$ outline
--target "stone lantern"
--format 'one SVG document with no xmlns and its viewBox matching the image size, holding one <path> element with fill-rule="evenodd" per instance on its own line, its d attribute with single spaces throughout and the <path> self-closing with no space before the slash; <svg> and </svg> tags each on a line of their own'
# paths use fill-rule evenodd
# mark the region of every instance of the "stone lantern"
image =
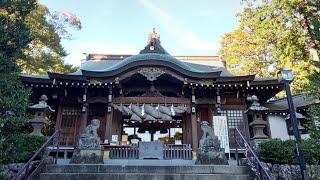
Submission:
<svg viewBox="0 0 320 180">
<path fill-rule="evenodd" d="M 296 112 L 295 113 L 295 117 L 296 115 L 298 129 L 300 134 L 303 134 L 303 132 L 305 129 L 305 127 L 301 125 L 301 121 L 306 119 L 306 117 L 300 113 Z M 288 134 L 293 134 L 293 129 L 290 118 L 290 114 L 287 114 L 285 117 L 285 119 L 287 122 L 289 128 L 288 129 Z"/>
<path fill-rule="evenodd" d="M 254 135 L 253 139 L 261 139 L 268 138 L 267 134 L 266 136 L 263 131 L 267 124 L 267 122 L 262 119 L 262 114 L 254 114 L 253 117 L 253 121 L 248 125 L 251 126 L 253 129 Z"/>
<path fill-rule="evenodd" d="M 48 106 L 46 102 L 48 99 L 46 95 L 42 95 L 40 99 L 38 104 L 35 104 L 29 107 L 30 110 L 34 112 L 34 118 L 29 121 L 31 124 L 33 128 L 33 132 L 31 133 L 32 135 L 43 136 L 43 135 L 41 132 L 42 128 L 49 122 L 46 119 L 46 115 L 55 111 L 49 106 Z"/>
<path fill-rule="evenodd" d="M 252 101 L 252 103 L 250 107 L 248 108 L 247 112 L 248 114 L 252 114 L 253 118 L 253 121 L 249 124 L 253 129 L 254 136 L 253 139 L 261 139 L 268 138 L 268 136 L 264 134 L 263 129 L 266 127 L 267 123 L 267 122 L 263 120 L 262 115 L 263 112 L 269 109 L 265 107 L 260 105 L 260 103 L 258 103 L 258 99 L 257 96 L 253 95 L 253 96 L 247 98 L 248 101 Z"/>
<path fill-rule="evenodd" d="M 268 136 L 264 134 L 263 129 L 264 131 L 264 129 L 268 123 L 264 120 L 263 121 L 262 115 L 264 112 L 268 110 L 269 109 L 265 107 L 260 105 L 260 103 L 258 103 L 258 99 L 257 96 L 253 95 L 253 96 L 247 98 L 247 100 L 252 102 L 251 106 L 246 110 L 246 113 L 252 115 L 253 119 L 253 120 L 250 124 L 249 122 L 249 126 L 251 126 L 253 130 L 253 142 L 254 146 L 257 146 L 261 140 L 266 139 L 268 139 Z"/>
</svg>

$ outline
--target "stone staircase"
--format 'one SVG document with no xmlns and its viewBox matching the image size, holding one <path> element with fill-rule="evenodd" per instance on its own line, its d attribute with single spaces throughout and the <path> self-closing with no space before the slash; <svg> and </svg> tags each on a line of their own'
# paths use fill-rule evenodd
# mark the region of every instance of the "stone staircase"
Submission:
<svg viewBox="0 0 320 180">
<path fill-rule="evenodd" d="M 99 165 L 77 164 L 71 164 L 67 165 L 47 165 L 44 170 L 39 176 L 39 180 L 250 180 L 250 176 L 247 167 L 239 166 L 217 165 L 184 165 L 180 166 L 166 165 L 115 165 L 109 164 Z"/>
</svg>

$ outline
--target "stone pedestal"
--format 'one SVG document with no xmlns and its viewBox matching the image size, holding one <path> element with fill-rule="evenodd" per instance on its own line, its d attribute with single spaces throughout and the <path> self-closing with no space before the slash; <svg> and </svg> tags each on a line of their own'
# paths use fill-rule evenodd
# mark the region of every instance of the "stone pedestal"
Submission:
<svg viewBox="0 0 320 180">
<path fill-rule="evenodd" d="M 267 122 L 261 119 L 256 119 L 250 123 L 249 126 L 251 126 L 253 128 L 254 136 L 253 138 L 256 139 L 261 139 L 268 138 L 268 136 L 264 134 L 264 132 L 263 131 L 267 124 Z M 254 116 L 262 117 L 262 115 L 256 115 Z"/>
<path fill-rule="evenodd" d="M 38 136 L 43 136 L 42 132 L 41 131 L 43 127 L 47 124 L 49 123 L 44 119 L 36 118 L 35 118 L 31 120 L 30 121 L 30 122 L 33 128 L 33 130 L 30 134 Z"/>
<path fill-rule="evenodd" d="M 75 149 L 75 151 L 71 159 L 70 164 L 104 164 L 103 159 L 104 152 L 104 148 L 102 147 L 100 148 L 94 148 L 90 149 L 84 148 L 79 148 Z"/>
<path fill-rule="evenodd" d="M 99 137 L 80 137 L 79 144 L 79 145 L 75 150 L 75 152 L 74 152 L 70 162 L 72 164 L 103 164 L 104 162 L 103 163 L 104 147 L 99 144 L 100 140 Z"/>
<path fill-rule="evenodd" d="M 227 159 L 225 155 L 224 149 L 221 149 L 221 151 L 217 151 L 217 150 L 213 148 L 209 148 L 205 149 L 206 148 L 198 148 L 197 153 L 197 159 L 195 163 L 195 164 L 200 165 L 228 165 L 228 163 Z"/>
</svg>

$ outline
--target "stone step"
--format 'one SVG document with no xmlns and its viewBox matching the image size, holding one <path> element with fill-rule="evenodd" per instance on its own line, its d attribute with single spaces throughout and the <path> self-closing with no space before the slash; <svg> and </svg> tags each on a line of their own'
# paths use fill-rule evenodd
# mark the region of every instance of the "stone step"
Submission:
<svg viewBox="0 0 320 180">
<path fill-rule="evenodd" d="M 188 174 L 225 174 L 234 175 L 249 174 L 247 167 L 241 166 L 216 165 L 203 165 L 181 166 L 166 166 L 144 165 L 100 165 L 78 164 L 71 164 L 67 165 L 47 165 L 44 172 L 49 173 L 121 173 L 165 173 Z"/>
<path fill-rule="evenodd" d="M 39 179 L 44 180 L 250 180 L 250 175 L 246 175 L 214 174 L 188 174 L 166 173 L 151 173 L 153 174 L 147 173 L 105 173 L 41 173 Z"/>
</svg>

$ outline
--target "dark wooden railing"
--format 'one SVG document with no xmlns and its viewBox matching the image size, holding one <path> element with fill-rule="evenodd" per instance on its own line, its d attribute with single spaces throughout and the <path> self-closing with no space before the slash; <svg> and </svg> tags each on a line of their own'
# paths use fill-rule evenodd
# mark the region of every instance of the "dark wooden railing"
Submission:
<svg viewBox="0 0 320 180">
<path fill-rule="evenodd" d="M 265 167 L 264 167 L 256 154 L 250 146 L 250 145 L 241 133 L 237 127 L 234 134 L 235 136 L 234 138 L 236 146 L 236 155 L 237 163 L 238 167 L 240 165 L 239 160 L 238 151 L 239 147 L 244 148 L 240 146 L 242 145 L 240 144 L 244 144 L 246 151 L 245 155 L 246 157 L 246 162 L 250 168 L 250 169 L 255 175 L 259 180 L 271 180 L 273 179 L 270 174 L 266 171 Z M 237 140 L 236 135 L 238 135 L 238 139 Z"/>
<path fill-rule="evenodd" d="M 173 144 L 165 144 L 163 147 L 163 158 L 167 160 L 172 159 L 192 159 L 192 149 L 190 144 L 183 144 L 179 145 Z M 139 151 L 138 145 L 132 145 L 130 146 L 124 146 L 114 147 L 110 148 L 109 157 L 111 159 L 138 159 Z"/>
<path fill-rule="evenodd" d="M 16 175 L 13 179 L 14 180 L 21 180 L 19 179 L 27 180 L 31 178 L 39 172 L 39 171 L 42 167 L 44 161 L 48 156 L 52 150 L 50 149 L 48 149 L 47 154 L 42 157 L 42 159 L 35 169 L 34 168 L 31 172 L 30 167 L 30 166 L 32 162 L 40 153 L 44 151 L 46 147 L 52 143 L 52 147 L 56 147 L 57 152 L 54 159 L 54 164 L 56 164 L 57 163 L 59 147 L 59 140 L 60 131 L 55 131 L 55 132 L 37 151 L 30 159 L 27 163 L 23 165 L 23 166 Z M 25 172 L 24 174 L 22 173 Z"/>
<path fill-rule="evenodd" d="M 173 144 L 165 144 L 164 147 L 164 159 L 192 159 L 192 149 L 190 144 L 183 144 L 179 145 Z"/>
<path fill-rule="evenodd" d="M 110 148 L 110 153 L 109 155 L 110 159 L 137 159 L 138 157 L 139 150 L 137 145 L 134 145 L 130 146 L 118 147 Z"/>
</svg>

